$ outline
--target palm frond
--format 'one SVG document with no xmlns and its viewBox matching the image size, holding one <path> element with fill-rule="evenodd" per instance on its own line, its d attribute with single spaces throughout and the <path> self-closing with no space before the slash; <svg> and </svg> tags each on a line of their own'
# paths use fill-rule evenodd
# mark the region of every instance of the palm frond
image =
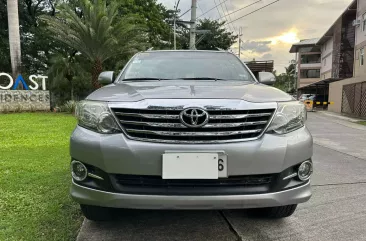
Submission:
<svg viewBox="0 0 366 241">
<path fill-rule="evenodd" d="M 67 4 L 61 4 L 59 8 L 59 14 L 57 18 L 48 16 L 42 16 L 41 18 L 48 23 L 48 28 L 55 39 L 78 51 L 93 63 L 97 60 L 102 62 L 117 55 L 122 55 L 128 52 L 143 49 L 142 45 L 146 46 L 147 42 L 146 34 L 146 29 L 144 26 L 135 24 L 137 20 L 130 16 L 118 16 L 118 2 L 114 0 L 107 6 L 105 1 L 101 0 L 80 0 L 80 9 L 82 13 L 82 18 Z"/>
</svg>

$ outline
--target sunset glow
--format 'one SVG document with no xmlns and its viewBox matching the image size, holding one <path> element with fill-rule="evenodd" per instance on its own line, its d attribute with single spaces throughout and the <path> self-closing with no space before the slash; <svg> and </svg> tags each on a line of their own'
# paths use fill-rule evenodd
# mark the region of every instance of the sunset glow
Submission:
<svg viewBox="0 0 366 241">
<path fill-rule="evenodd" d="M 300 41 L 298 37 L 297 36 L 297 32 L 293 31 L 288 31 L 290 32 L 286 32 L 281 35 L 276 37 L 272 40 L 272 44 L 277 44 L 279 42 L 291 44 L 295 43 Z"/>
</svg>

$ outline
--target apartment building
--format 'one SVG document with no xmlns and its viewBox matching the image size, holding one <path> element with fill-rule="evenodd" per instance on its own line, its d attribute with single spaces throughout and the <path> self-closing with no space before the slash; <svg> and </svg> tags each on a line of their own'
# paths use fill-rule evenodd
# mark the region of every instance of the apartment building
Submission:
<svg viewBox="0 0 366 241">
<path fill-rule="evenodd" d="M 326 100 L 334 102 L 334 105 L 329 105 L 328 110 L 341 113 L 345 113 L 361 117 L 366 117 L 366 59 L 365 55 L 366 45 L 366 0 L 354 0 L 350 4 L 321 38 L 300 41 L 291 47 L 290 53 L 297 53 L 298 71 L 298 94 L 309 93 L 320 95 Z M 311 60 L 312 66 L 308 65 Z M 318 57 L 320 53 L 320 60 Z"/>
<path fill-rule="evenodd" d="M 315 44 L 319 41 L 318 37 L 313 39 L 309 39 L 301 40 L 300 42 L 293 45 L 290 50 L 290 53 L 297 53 L 297 89 L 301 88 L 317 82 L 320 80 L 321 60 L 321 47 Z"/>
<path fill-rule="evenodd" d="M 365 56 L 366 42 L 366 0 L 355 0 L 356 4 L 356 12 L 353 24 L 355 40 L 354 50 L 353 54 L 354 58 L 353 71 L 353 75 L 340 81 L 334 82 L 329 84 L 329 100 L 334 101 L 334 105 L 329 106 L 329 110 L 334 112 L 343 113 L 359 117 L 366 118 L 366 60 Z"/>
</svg>

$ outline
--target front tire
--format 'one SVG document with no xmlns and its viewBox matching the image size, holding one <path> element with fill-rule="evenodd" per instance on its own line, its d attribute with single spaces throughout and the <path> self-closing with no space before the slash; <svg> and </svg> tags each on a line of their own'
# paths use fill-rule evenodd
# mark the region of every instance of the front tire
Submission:
<svg viewBox="0 0 366 241">
<path fill-rule="evenodd" d="M 88 219 L 92 221 L 108 221 L 113 219 L 114 217 L 114 213 L 112 208 L 95 206 L 80 204 L 81 210 L 84 216 Z"/>
<path fill-rule="evenodd" d="M 276 219 L 285 218 L 291 216 L 295 211 L 297 207 L 297 203 L 293 205 L 282 206 L 274 207 L 263 208 L 253 209 L 249 210 L 249 214 L 252 215 L 268 218 Z"/>
</svg>

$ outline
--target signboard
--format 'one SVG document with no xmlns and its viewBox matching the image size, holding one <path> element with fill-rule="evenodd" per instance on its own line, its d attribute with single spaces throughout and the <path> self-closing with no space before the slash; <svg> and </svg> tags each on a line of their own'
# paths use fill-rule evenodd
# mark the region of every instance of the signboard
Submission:
<svg viewBox="0 0 366 241">
<path fill-rule="evenodd" d="M 15 80 L 7 73 L 0 73 L 1 80 L 6 80 L 1 82 L 0 87 L 0 112 L 28 111 L 50 111 L 50 96 L 49 91 L 46 90 L 46 82 L 47 76 L 37 75 L 31 75 L 29 78 L 30 85 L 29 86 L 20 74 Z M 24 90 L 17 90 L 21 82 Z"/>
</svg>

